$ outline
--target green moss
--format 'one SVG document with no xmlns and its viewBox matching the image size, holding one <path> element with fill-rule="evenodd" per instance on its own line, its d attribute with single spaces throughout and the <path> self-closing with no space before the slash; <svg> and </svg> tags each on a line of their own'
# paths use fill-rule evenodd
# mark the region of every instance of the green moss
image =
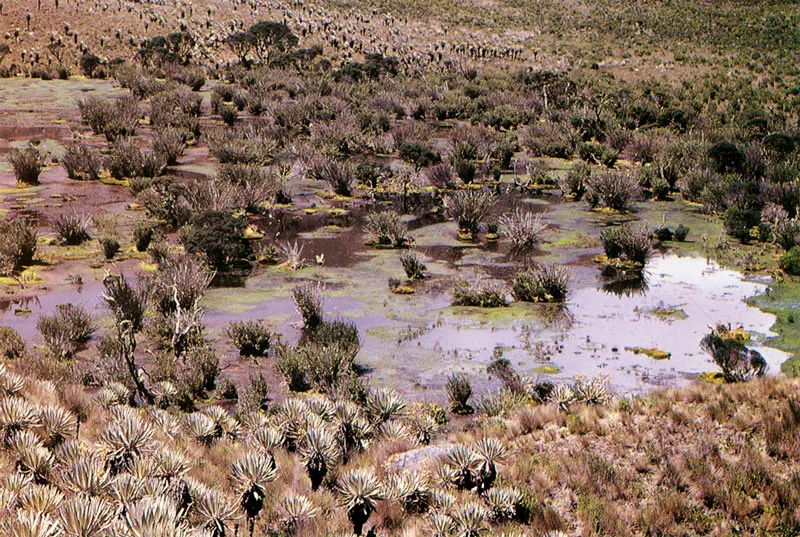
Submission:
<svg viewBox="0 0 800 537">
<path fill-rule="evenodd" d="M 800 376 L 800 314 L 797 310 L 800 306 L 800 283 L 789 280 L 771 284 L 767 293 L 750 298 L 747 303 L 776 316 L 776 321 L 771 330 L 778 335 L 767 340 L 766 344 L 794 355 L 782 365 L 782 372 L 788 376 Z"/>
<path fill-rule="evenodd" d="M 557 374 L 561 372 L 561 368 L 557 366 L 549 365 L 543 365 L 537 367 L 533 369 L 533 372 L 537 374 L 549 374 L 547 375 Z"/>
<path fill-rule="evenodd" d="M 662 350 L 657 348 L 652 348 L 634 347 L 632 348 L 626 348 L 626 350 L 630 350 L 635 354 L 643 354 L 655 360 L 667 360 L 671 358 L 671 353 Z"/>
<path fill-rule="evenodd" d="M 665 321 L 676 320 L 684 320 L 689 317 L 683 309 L 676 307 L 668 307 L 658 307 L 647 310 L 643 313 Z"/>
</svg>

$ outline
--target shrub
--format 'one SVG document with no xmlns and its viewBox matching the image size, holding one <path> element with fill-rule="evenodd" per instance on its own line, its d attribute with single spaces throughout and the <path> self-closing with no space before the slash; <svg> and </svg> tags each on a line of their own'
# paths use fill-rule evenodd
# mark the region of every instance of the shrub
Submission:
<svg viewBox="0 0 800 537">
<path fill-rule="evenodd" d="M 69 178 L 75 180 L 98 180 L 102 166 L 102 160 L 98 152 L 92 148 L 84 144 L 76 143 L 72 143 L 67 146 L 65 151 L 60 160 L 66 171 Z"/>
<path fill-rule="evenodd" d="M 441 156 L 439 152 L 434 150 L 428 145 L 412 142 L 414 143 L 405 143 L 398 148 L 398 155 L 401 159 L 413 164 L 416 172 L 427 166 L 441 162 Z"/>
<path fill-rule="evenodd" d="M 382 246 L 389 246 L 395 248 L 400 248 L 406 246 L 409 241 L 406 224 L 402 221 L 402 217 L 398 212 L 391 210 L 372 213 L 368 215 L 364 226 L 366 231 L 377 245 Z"/>
<path fill-rule="evenodd" d="M 652 234 L 655 239 L 662 242 L 669 241 L 673 240 L 673 232 L 668 226 L 664 226 L 659 228 L 654 229 L 653 234 Z"/>
<path fill-rule="evenodd" d="M 245 258 L 250 252 L 249 242 L 243 237 L 245 222 L 227 212 L 213 211 L 208 211 L 197 216 L 191 220 L 189 230 L 183 239 L 184 246 L 189 253 L 200 253 L 204 254 L 209 265 L 214 269 L 221 270 L 226 268 L 233 262 Z"/>
<path fill-rule="evenodd" d="M 52 355 L 59 360 L 71 359 L 78 350 L 88 341 L 95 330 L 94 320 L 81 306 L 70 304 L 61 304 L 56 307 L 56 312 L 51 315 L 41 315 L 37 322 L 37 328 L 42 336 L 45 345 Z"/>
<path fill-rule="evenodd" d="M 600 154 L 600 158 L 599 159 L 601 164 L 608 168 L 613 168 L 618 159 L 619 152 L 613 149 L 609 148 L 603 148 Z"/>
<path fill-rule="evenodd" d="M 759 225 L 761 221 L 761 215 L 759 211 L 737 206 L 731 206 L 726 211 L 724 217 L 724 225 L 727 233 L 731 236 L 745 242 L 750 240 L 751 236 L 751 230 Z"/>
<path fill-rule="evenodd" d="M 38 228 L 33 221 L 23 218 L 16 218 L 12 217 L 0 221 L 0 271 L 5 275 L 9 275 L 32 263 L 37 247 Z"/>
<path fill-rule="evenodd" d="M 800 246 L 794 246 L 780 257 L 779 261 L 779 265 L 782 270 L 788 274 L 796 276 L 800 274 Z"/>
<path fill-rule="evenodd" d="M 686 239 L 690 230 L 691 229 L 681 224 L 676 227 L 673 233 L 674 240 L 678 242 L 684 242 Z"/>
<path fill-rule="evenodd" d="M 141 176 L 148 178 L 153 178 L 161 176 L 166 166 L 166 160 L 162 155 L 154 151 L 145 151 L 141 153 Z"/>
<path fill-rule="evenodd" d="M 542 231 L 546 228 L 546 224 L 542 223 L 540 214 L 516 208 L 515 210 L 502 216 L 498 221 L 500 230 L 510 239 L 512 252 L 519 254 L 527 253 L 531 251 L 540 240 Z"/>
<path fill-rule="evenodd" d="M 352 187 L 355 177 L 355 168 L 350 162 L 342 162 L 329 158 L 324 158 L 316 160 L 310 170 L 310 175 L 316 179 L 327 182 L 335 194 L 343 196 L 350 196 L 352 193 Z"/>
<path fill-rule="evenodd" d="M 618 172 L 606 172 L 597 176 L 589 178 L 586 185 L 587 190 L 584 197 L 592 209 L 601 205 L 612 210 L 623 211 L 628 210 L 632 202 L 640 199 L 640 189 L 637 180 L 629 174 Z"/>
<path fill-rule="evenodd" d="M 254 128 L 237 127 L 233 129 L 218 129 L 209 133 L 207 137 L 210 153 L 219 160 L 221 164 L 230 163 L 255 164 L 265 165 L 270 162 L 277 145 L 275 141 L 265 136 Z"/>
<path fill-rule="evenodd" d="M 413 252 L 406 252 L 400 255 L 400 260 L 406 275 L 409 280 L 420 280 L 424 279 L 427 268 L 418 254 L 412 251 Z"/>
<path fill-rule="evenodd" d="M 257 356 L 265 356 L 271 347 L 272 333 L 264 325 L 257 321 L 239 321 L 230 323 L 225 332 L 226 336 L 230 339 L 232 343 L 239 351 L 240 356 L 252 357 Z"/>
<path fill-rule="evenodd" d="M 269 402 L 269 386 L 264 376 L 260 372 L 259 374 L 250 376 L 249 381 L 246 387 L 242 389 L 239 395 L 239 411 L 244 415 L 254 412 L 266 410 Z"/>
<path fill-rule="evenodd" d="M 101 238 L 99 242 L 104 255 L 107 260 L 111 260 L 120 250 L 120 246 L 119 242 L 112 238 Z"/>
<path fill-rule="evenodd" d="M 453 293 L 452 305 L 457 306 L 484 307 L 490 308 L 495 307 L 503 307 L 508 305 L 505 298 L 505 290 L 497 284 L 493 283 L 486 284 L 476 283 L 472 284 L 464 280 L 456 283 Z"/>
<path fill-rule="evenodd" d="M 103 134 L 109 142 L 122 137 L 134 136 L 141 114 L 138 101 L 133 95 L 112 101 L 91 96 L 78 102 L 83 121 L 89 125 L 95 134 Z"/>
<path fill-rule="evenodd" d="M 701 342 L 701 348 L 710 354 L 717 365 L 721 368 L 723 376 L 726 382 L 740 382 L 747 381 L 755 377 L 763 375 L 767 367 L 766 360 L 757 352 L 747 348 L 744 342 L 748 339 L 742 337 L 741 331 L 733 331 L 727 326 L 719 324 L 711 332 L 705 336 Z"/>
<path fill-rule="evenodd" d="M 112 177 L 118 180 L 137 177 L 143 175 L 144 155 L 133 140 L 129 139 L 119 139 L 112 146 L 109 154 L 105 160 L 105 165 Z"/>
<path fill-rule="evenodd" d="M 528 302 L 561 302 L 565 300 L 568 293 L 569 273 L 565 267 L 554 265 L 539 265 L 534 268 L 517 273 L 511 281 L 512 291 L 516 300 Z"/>
<path fill-rule="evenodd" d="M 236 106 L 232 104 L 223 103 L 219 107 L 219 112 L 221 117 L 223 121 L 226 125 L 231 126 L 235 123 L 238 116 L 238 110 Z"/>
<path fill-rule="evenodd" d="M 452 189 L 455 188 L 453 169 L 449 164 L 441 163 L 432 166 L 427 169 L 426 173 L 429 183 L 433 186 L 440 188 Z"/>
<path fill-rule="evenodd" d="M 184 390 L 194 397 L 203 397 L 216 386 L 216 379 L 220 372 L 219 358 L 215 350 L 209 347 L 190 347 L 182 358 L 177 373 L 177 379 Z"/>
<path fill-rule="evenodd" d="M 292 294 L 296 308 L 303 321 L 303 326 L 304 330 L 310 331 L 314 330 L 322 324 L 324 313 L 324 298 L 322 292 L 322 285 L 319 283 L 309 283 L 304 285 L 298 286 L 292 289 Z"/>
<path fill-rule="evenodd" d="M 112 102 L 106 99 L 94 96 L 90 96 L 86 98 L 79 100 L 77 104 L 82 117 L 83 122 L 89 125 L 89 126 L 95 134 L 102 134 L 105 126 L 114 112 L 114 106 Z"/>
<path fill-rule="evenodd" d="M 586 191 L 586 185 L 591 176 L 591 167 L 584 162 L 580 161 L 573 165 L 563 178 L 558 179 L 558 184 L 559 188 L 563 194 L 573 196 L 577 202 L 581 199 Z"/>
<path fill-rule="evenodd" d="M 186 135 L 182 129 L 171 127 L 165 127 L 155 131 L 153 135 L 153 151 L 164 159 L 167 166 L 173 166 L 178 163 L 178 159 L 184 154 L 186 147 Z"/>
<path fill-rule="evenodd" d="M 79 245 L 86 241 L 91 239 L 89 231 L 89 217 L 75 213 L 58 214 L 53 221 L 53 227 L 60 238 L 65 245 Z"/>
<path fill-rule="evenodd" d="M 745 163 L 745 153 L 738 147 L 732 143 L 727 141 L 723 141 L 711 147 L 708 151 L 708 156 L 711 161 L 713 169 L 720 173 L 741 172 Z"/>
<path fill-rule="evenodd" d="M 604 247 L 605 255 L 610 259 L 619 259 L 633 263 L 644 265 L 652 247 L 652 241 L 648 235 L 644 230 L 635 230 L 629 225 L 622 225 L 608 228 L 601 232 L 600 237 Z"/>
<path fill-rule="evenodd" d="M 46 155 L 35 147 L 29 144 L 25 149 L 13 149 L 8 158 L 14 172 L 16 180 L 20 183 L 34 185 L 39 183 L 39 176 L 46 163 Z"/>
<path fill-rule="evenodd" d="M 668 181 L 660 176 L 656 176 L 651 183 L 651 190 L 654 198 L 658 200 L 666 200 L 671 190 L 670 183 L 669 185 Z"/>
<path fill-rule="evenodd" d="M 310 383 L 306 376 L 305 367 L 305 362 L 301 353 L 294 347 L 286 345 L 282 345 L 276 348 L 276 365 L 279 371 L 287 385 L 288 389 L 293 392 L 302 392 L 307 391 L 310 387 Z"/>
<path fill-rule="evenodd" d="M 148 222 L 141 221 L 136 223 L 133 230 L 133 237 L 137 251 L 142 252 L 146 252 L 156 232 L 156 229 L 154 225 Z"/>
<path fill-rule="evenodd" d="M 10 327 L 6 326 L 0 326 L 0 357 L 11 360 L 21 358 L 25 353 L 25 341 L 17 331 Z"/>
<path fill-rule="evenodd" d="M 477 232 L 479 224 L 484 218 L 490 214 L 495 204 L 495 198 L 490 192 L 482 190 L 467 190 L 465 191 L 458 191 L 444 198 L 444 204 L 449 216 L 457 221 L 460 230 L 473 234 Z"/>
<path fill-rule="evenodd" d="M 472 414 L 474 411 L 473 407 L 468 403 L 473 393 L 472 387 L 468 377 L 465 373 L 453 373 L 448 376 L 445 386 L 445 391 L 447 395 L 451 412 L 458 415 L 463 415 Z"/>
<path fill-rule="evenodd" d="M 456 158 L 453 162 L 453 167 L 456 172 L 456 174 L 463 183 L 470 184 L 474 181 L 477 173 L 477 169 L 474 163 L 474 161 L 462 158 Z"/>
</svg>

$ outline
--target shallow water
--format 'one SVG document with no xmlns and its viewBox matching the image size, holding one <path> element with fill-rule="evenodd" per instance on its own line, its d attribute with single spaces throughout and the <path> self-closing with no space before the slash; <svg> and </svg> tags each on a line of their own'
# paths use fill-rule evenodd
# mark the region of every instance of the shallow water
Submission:
<svg viewBox="0 0 800 537">
<path fill-rule="evenodd" d="M 754 335 L 754 344 L 769 363 L 769 373 L 777 374 L 788 354 L 758 345 L 767 336 L 775 317 L 747 305 L 743 299 L 765 291 L 766 283 L 749 281 L 739 274 L 697 257 L 679 257 L 673 254 L 657 255 L 648 264 L 645 287 L 629 286 L 611 293 L 599 267 L 574 266 L 575 282 L 566 306 L 519 304 L 496 310 L 449 307 L 449 294 L 436 288 L 435 280 L 426 282 L 418 294 L 407 297 L 392 296 L 384 286 L 381 272 L 369 264 L 394 254 L 361 254 L 365 261 L 349 268 L 306 269 L 303 280 L 338 270 L 348 278 L 327 288 L 326 311 L 328 318 L 342 317 L 358 325 L 364 345 L 357 361 L 369 371 L 374 383 L 391 385 L 409 396 L 441 398 L 441 387 L 450 372 L 463 370 L 472 374 L 478 393 L 498 384 L 486 374 L 486 366 L 499 355 L 509 359 L 517 370 L 541 379 L 568 380 L 577 375 L 609 375 L 613 386 L 620 392 L 642 392 L 657 386 L 678 385 L 697 373 L 717 370 L 708 356 L 698 346 L 711 325 L 722 322 L 742 327 Z M 205 320 L 212 334 L 219 335 L 231 320 L 262 318 L 288 342 L 299 339 L 299 319 L 290 296 L 291 282 L 277 283 L 274 274 L 250 277 L 243 288 L 210 289 Z M 52 292 L 30 299 L 0 302 L 0 322 L 16 329 L 27 341 L 37 342 L 36 324 L 39 314 L 52 312 L 57 304 L 77 303 L 98 315 L 102 314 L 101 284 L 94 284 Z M 633 347 L 658 348 L 672 354 L 669 360 L 658 360 L 633 352 Z M 654 308 L 681 310 L 685 316 L 664 319 L 648 313 Z M 541 374 L 544 365 L 558 367 L 558 373 Z M 30 309 L 30 314 L 19 314 L 19 308 Z M 440 284 L 449 278 L 439 277 Z"/>
<path fill-rule="evenodd" d="M 777 374 L 788 355 L 782 351 L 758 345 L 763 338 L 773 335 L 769 330 L 775 317 L 745 304 L 744 299 L 764 291 L 766 284 L 747 281 L 742 275 L 696 257 L 683 257 L 667 254 L 655 258 L 648 264 L 646 289 L 628 294 L 616 294 L 602 290 L 602 283 L 573 290 L 561 319 L 554 322 L 544 320 L 533 314 L 504 326 L 445 325 L 436 327 L 410 343 L 446 353 L 469 354 L 472 361 L 485 366 L 497 348 L 520 371 L 533 375 L 544 364 L 557 366 L 562 371 L 554 378 L 570 378 L 576 375 L 609 375 L 613 385 L 623 391 L 638 392 L 654 386 L 677 384 L 692 374 L 717 370 L 709 356 L 700 349 L 700 342 L 711 326 L 720 323 L 739 325 L 754 335 L 754 347 L 767 359 L 770 373 Z M 669 360 L 655 360 L 644 354 L 632 352 L 635 347 L 660 349 L 672 354 Z M 686 318 L 660 318 L 647 312 L 655 308 L 682 310 Z"/>
</svg>

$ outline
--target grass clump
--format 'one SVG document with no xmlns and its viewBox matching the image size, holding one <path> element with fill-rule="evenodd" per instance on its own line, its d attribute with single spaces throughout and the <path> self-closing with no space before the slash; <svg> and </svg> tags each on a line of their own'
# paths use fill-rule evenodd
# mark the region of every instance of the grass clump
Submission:
<svg viewBox="0 0 800 537">
<path fill-rule="evenodd" d="M 89 232 L 90 226 L 90 219 L 85 215 L 73 213 L 62 214 L 57 216 L 52 223 L 54 229 L 60 238 L 63 244 L 73 246 L 79 245 L 92 238 Z"/>
<path fill-rule="evenodd" d="M 366 219 L 365 225 L 365 229 L 373 243 L 379 246 L 395 248 L 401 248 L 407 246 L 411 239 L 408 234 L 408 230 L 406 225 L 402 220 L 402 215 L 395 211 L 389 210 L 369 214 Z"/>
<path fill-rule="evenodd" d="M 513 278 L 511 284 L 513 294 L 516 300 L 527 302 L 563 302 L 566 298 L 568 293 L 569 273 L 565 267 L 553 264 L 541 264 L 533 268 L 517 273 Z"/>
<path fill-rule="evenodd" d="M 37 322 L 37 328 L 44 341 L 45 346 L 52 356 L 61 361 L 71 359 L 77 351 L 81 349 L 89 340 L 96 329 L 94 319 L 80 306 L 72 304 L 61 304 L 56 307 L 55 313 L 50 315 L 41 315 Z"/>
<path fill-rule="evenodd" d="M 272 334 L 268 328 L 258 321 L 239 321 L 235 322 L 231 322 L 225 331 L 227 337 L 239 351 L 240 356 L 251 357 L 266 356 L 272 345 Z"/>
<path fill-rule="evenodd" d="M 400 260 L 407 278 L 412 281 L 416 281 L 424 279 L 427 268 L 420 255 L 412 251 L 405 252 L 400 255 Z"/>
<path fill-rule="evenodd" d="M 586 192 L 584 198 L 592 209 L 602 207 L 617 211 L 626 211 L 630 210 L 633 202 L 639 200 L 641 196 L 641 191 L 637 179 L 631 175 L 621 172 L 610 171 L 589 178 L 586 183 Z"/>
<path fill-rule="evenodd" d="M 60 160 L 66 171 L 69 178 L 75 180 L 84 180 L 91 181 L 98 180 L 102 167 L 102 159 L 97 151 L 89 146 L 77 142 L 69 144 Z"/>
<path fill-rule="evenodd" d="M 506 292 L 504 288 L 495 282 L 487 283 L 477 282 L 473 283 L 463 280 L 456 284 L 453 293 L 452 306 L 461 306 L 491 308 L 508 306 L 505 296 Z"/>
<path fill-rule="evenodd" d="M 644 266 L 650 253 L 652 246 L 652 240 L 645 230 L 636 230 L 629 224 L 611 227 L 601 232 L 600 236 L 606 257 L 610 260 L 620 260 L 635 264 L 635 265 Z"/>
<path fill-rule="evenodd" d="M 444 205 L 449 217 L 454 219 L 457 223 L 460 231 L 466 233 L 473 234 L 477 233 L 479 225 L 490 213 L 495 205 L 495 199 L 491 192 L 483 190 L 466 190 L 456 192 L 444 198 Z"/>
<path fill-rule="evenodd" d="M 541 234 L 547 226 L 542 222 L 540 214 L 536 214 L 518 208 L 513 211 L 500 217 L 498 222 L 500 230 L 508 237 L 511 242 L 511 248 L 513 252 L 520 254 L 528 253 L 541 241 Z"/>
<path fill-rule="evenodd" d="M 11 275 L 32 263 L 37 250 L 38 226 L 30 219 L 15 217 L 10 217 L 0 221 L 0 272 L 4 275 Z"/>
<path fill-rule="evenodd" d="M 17 182 L 24 184 L 31 185 L 39 184 L 39 177 L 46 163 L 46 154 L 34 146 L 29 144 L 25 149 L 13 149 L 8 158 L 11 165 Z"/>
</svg>

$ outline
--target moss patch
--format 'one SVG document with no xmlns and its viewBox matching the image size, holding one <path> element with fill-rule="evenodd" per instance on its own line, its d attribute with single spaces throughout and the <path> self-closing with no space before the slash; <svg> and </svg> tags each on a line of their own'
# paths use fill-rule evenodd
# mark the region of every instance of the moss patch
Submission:
<svg viewBox="0 0 800 537">
<path fill-rule="evenodd" d="M 748 303 L 766 312 L 776 316 L 776 321 L 770 330 L 776 333 L 776 337 L 769 338 L 766 342 L 769 346 L 777 348 L 794 355 L 782 365 L 782 372 L 788 376 L 800 376 L 800 282 L 786 280 L 769 286 L 769 293 L 756 296 L 748 299 Z"/>
<path fill-rule="evenodd" d="M 671 353 L 662 350 L 657 348 L 628 347 L 625 349 L 632 352 L 637 355 L 639 354 L 643 354 L 655 360 L 667 360 L 671 358 Z"/>
<path fill-rule="evenodd" d="M 533 372 L 537 374 L 549 374 L 547 375 L 557 374 L 561 372 L 561 368 L 557 366 L 549 365 L 543 365 L 537 367 L 533 369 Z"/>
</svg>

